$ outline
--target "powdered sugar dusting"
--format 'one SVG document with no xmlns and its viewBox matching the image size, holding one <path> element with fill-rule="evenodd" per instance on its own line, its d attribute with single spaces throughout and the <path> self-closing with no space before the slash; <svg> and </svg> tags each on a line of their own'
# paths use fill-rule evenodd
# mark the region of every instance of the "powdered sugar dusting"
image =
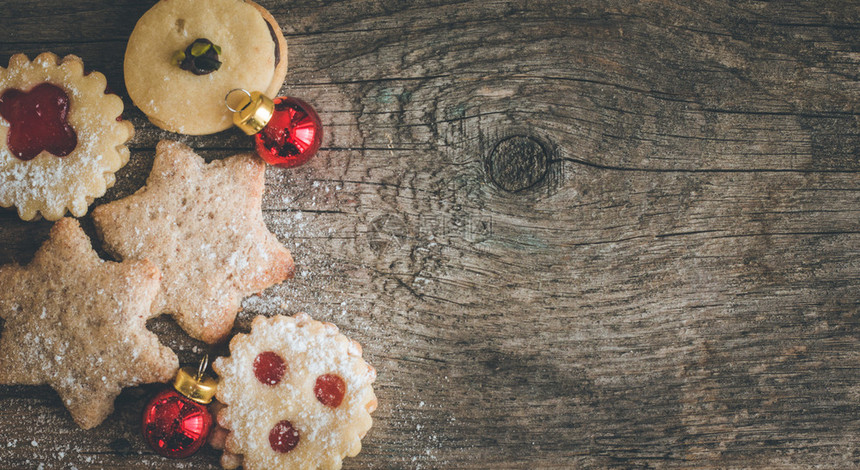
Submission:
<svg viewBox="0 0 860 470">
<path fill-rule="evenodd" d="M 46 152 L 29 161 L 22 161 L 13 156 L 6 144 L 10 123 L 0 118 L 0 207 L 16 206 L 22 219 L 30 220 L 38 213 L 55 221 L 69 209 L 74 216 L 83 216 L 94 198 L 102 196 L 115 180 L 113 174 L 128 161 L 128 151 L 123 145 L 134 131 L 129 123 L 116 121 L 123 108 L 121 99 L 115 95 L 105 94 L 105 77 L 97 72 L 83 77 L 83 64 L 75 56 L 68 56 L 60 62 L 56 55 L 44 52 L 31 63 L 22 55 L 13 56 L 7 69 L 0 68 L 0 92 L 12 88 L 27 90 L 40 83 L 50 82 L 65 90 L 70 99 L 68 120 L 78 136 L 77 148 L 67 156 L 59 158 Z"/>
<path fill-rule="evenodd" d="M 122 387 L 147 382 L 167 380 L 174 373 L 177 363 L 175 356 L 160 345 L 156 336 L 145 329 L 144 322 L 158 288 L 157 270 L 148 262 L 101 263 L 76 220 L 67 218 L 55 223 L 49 238 L 28 266 L 0 266 L 0 309 L 11 301 L 20 305 L 20 311 L 12 317 L 0 312 L 7 319 L 4 328 L 4 359 L 3 380 L 13 383 L 48 384 L 56 390 L 78 425 L 87 429 L 100 424 L 110 412 L 113 400 Z M 54 290 L 55 295 L 45 295 L 45 289 Z"/>
<path fill-rule="evenodd" d="M 231 357 L 216 360 L 215 369 L 222 377 L 217 398 L 229 406 L 221 414 L 222 422 L 233 431 L 229 452 L 245 454 L 244 464 L 249 470 L 267 468 L 286 468 L 299 462 L 315 467 L 327 467 L 347 456 L 355 455 L 360 447 L 360 438 L 372 425 L 368 409 L 377 400 L 370 385 L 375 378 L 375 372 L 358 356 L 350 353 L 353 344 L 334 327 L 312 320 L 306 314 L 293 317 L 278 316 L 268 319 L 256 318 L 251 335 L 239 335 L 231 341 Z M 252 364 L 259 353 L 274 351 L 286 360 L 288 372 L 277 386 L 262 385 L 255 377 Z M 336 408 L 326 407 L 315 398 L 313 387 L 318 376 L 331 373 L 339 375 L 346 383 L 346 394 L 342 403 Z M 266 437 L 274 425 L 281 420 L 289 420 L 302 437 L 299 445 L 286 455 L 272 451 Z"/>
<path fill-rule="evenodd" d="M 144 188 L 132 195 L 96 208 L 92 215 L 103 236 L 106 247 L 124 259 L 149 258 L 160 268 L 162 275 L 161 291 L 154 307 L 155 313 L 170 313 L 190 336 L 211 343 L 224 339 L 229 333 L 244 296 L 261 290 L 286 278 L 292 269 L 291 255 L 265 227 L 260 209 L 264 164 L 250 155 L 242 154 L 208 163 L 180 142 L 163 141 L 158 144 L 152 171 Z"/>
</svg>

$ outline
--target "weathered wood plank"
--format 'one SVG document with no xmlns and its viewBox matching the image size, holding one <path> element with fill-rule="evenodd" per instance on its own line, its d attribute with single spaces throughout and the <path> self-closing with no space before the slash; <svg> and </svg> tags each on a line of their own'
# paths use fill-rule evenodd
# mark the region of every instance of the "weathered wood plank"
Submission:
<svg viewBox="0 0 860 470">
<path fill-rule="evenodd" d="M 791 468 L 860 466 L 858 399 L 860 239 L 860 78 L 860 7 L 852 3 L 677 2 L 390 2 L 349 0 L 334 2 L 261 2 L 279 19 L 290 43 L 291 74 L 284 90 L 317 106 L 328 132 L 318 159 L 297 170 L 269 169 L 264 207 L 268 226 L 290 247 L 299 266 L 296 279 L 247 300 L 235 330 L 245 331 L 253 315 L 302 310 L 334 323 L 365 346 L 365 355 L 379 370 L 380 409 L 360 457 L 347 461 L 346 468 Z M 0 387 L 0 450 L 0 462 L 12 468 L 29 467 L 216 468 L 218 454 L 211 450 L 179 464 L 152 456 L 137 436 L 138 409 L 152 387 L 126 390 L 117 402 L 116 419 L 92 431 L 78 431 L 48 387 Z M 93 68 L 105 72 L 111 88 L 123 95 L 121 64 L 125 39 L 150 2 L 77 2 L 73 8 L 44 0 L 0 3 L 0 65 L 15 51 L 77 53 Z M 211 137 L 182 138 L 153 128 L 136 109 L 126 113 L 137 129 L 132 161 L 104 200 L 120 198 L 143 185 L 158 139 L 178 137 L 212 159 L 250 148 L 247 139 L 233 130 Z M 48 222 L 23 223 L 8 211 L 0 212 L 0 262 L 26 261 L 47 235 Z M 150 327 L 185 360 L 193 361 L 203 346 L 187 338 L 170 319 L 155 319 Z"/>
</svg>

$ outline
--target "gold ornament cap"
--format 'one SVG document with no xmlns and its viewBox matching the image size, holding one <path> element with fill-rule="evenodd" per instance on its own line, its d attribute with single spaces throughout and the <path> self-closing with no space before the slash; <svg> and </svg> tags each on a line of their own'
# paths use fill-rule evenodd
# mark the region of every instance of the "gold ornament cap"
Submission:
<svg viewBox="0 0 860 470">
<path fill-rule="evenodd" d="M 253 135 L 258 133 L 266 126 L 273 116 L 274 110 L 274 104 L 273 100 L 259 92 L 249 92 L 243 89 L 233 89 L 225 97 L 225 101 L 227 108 L 233 112 L 233 123 L 248 135 Z M 241 92 L 245 95 L 241 100 L 236 107 L 231 106 L 229 101 L 230 97 L 235 92 Z"/>
<path fill-rule="evenodd" d="M 182 395 L 198 403 L 207 404 L 211 402 L 217 391 L 217 380 L 203 373 L 208 365 L 208 354 L 201 362 L 198 368 L 187 366 L 180 368 L 174 381 L 174 388 Z"/>
</svg>

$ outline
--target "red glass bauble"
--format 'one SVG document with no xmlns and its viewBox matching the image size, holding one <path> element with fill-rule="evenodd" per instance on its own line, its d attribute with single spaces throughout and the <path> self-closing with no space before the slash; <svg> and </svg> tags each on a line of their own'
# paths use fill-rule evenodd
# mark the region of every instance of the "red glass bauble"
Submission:
<svg viewBox="0 0 860 470">
<path fill-rule="evenodd" d="M 163 456 L 171 458 L 184 458 L 196 453 L 207 440 L 213 424 L 213 419 L 206 406 L 191 400 L 172 389 L 166 389 L 151 399 L 144 409 L 143 417 L 142 432 L 150 447 Z"/>
<path fill-rule="evenodd" d="M 315 110 L 307 103 L 294 97 L 278 97 L 274 100 L 274 113 L 264 129 L 255 135 L 256 151 L 267 163 L 282 167 L 295 167 L 308 161 L 319 149 L 323 135 L 322 124 Z"/>
</svg>

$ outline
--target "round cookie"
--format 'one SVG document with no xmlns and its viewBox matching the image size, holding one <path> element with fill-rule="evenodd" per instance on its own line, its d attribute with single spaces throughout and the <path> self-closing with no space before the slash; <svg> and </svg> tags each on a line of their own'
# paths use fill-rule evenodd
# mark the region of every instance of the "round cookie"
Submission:
<svg viewBox="0 0 860 470">
<path fill-rule="evenodd" d="M 287 66 L 287 45 L 279 26 L 271 15 L 256 3 L 239 0 L 161 0 L 139 19 L 129 40 L 124 61 L 125 82 L 130 97 L 155 125 L 168 131 L 193 135 L 205 135 L 225 130 L 232 126 L 232 113 L 225 107 L 224 98 L 230 90 L 238 88 L 262 92 L 270 96 L 276 95 L 284 82 Z M 210 73 L 199 75 L 180 67 L 178 58 L 196 39 L 206 39 L 218 46 L 217 60 L 221 62 L 220 67 Z"/>
<path fill-rule="evenodd" d="M 361 449 L 361 440 L 372 426 L 371 415 L 378 403 L 371 385 L 376 377 L 376 371 L 363 360 L 361 346 L 340 333 L 335 325 L 313 320 L 304 312 L 291 317 L 278 315 L 271 318 L 259 316 L 253 320 L 251 334 L 238 334 L 230 342 L 230 357 L 217 359 L 212 367 L 221 377 L 216 398 L 226 406 L 217 413 L 218 423 L 229 432 L 223 442 L 225 451 L 221 461 L 223 468 L 234 468 L 240 464 L 247 470 L 312 469 L 341 469 L 343 457 L 357 455 Z"/>
<path fill-rule="evenodd" d="M 81 58 L 69 55 L 62 59 L 46 51 L 31 61 L 23 53 L 12 56 L 6 69 L 0 67 L 0 207 L 16 206 L 22 220 L 31 220 L 40 214 L 48 220 L 58 220 L 69 210 L 76 217 L 84 216 L 94 199 L 102 196 L 115 182 L 114 173 L 129 161 L 129 152 L 125 144 L 134 134 L 131 122 L 118 120 L 123 110 L 122 100 L 114 94 L 106 94 L 106 79 L 100 72 L 85 73 Z"/>
</svg>

